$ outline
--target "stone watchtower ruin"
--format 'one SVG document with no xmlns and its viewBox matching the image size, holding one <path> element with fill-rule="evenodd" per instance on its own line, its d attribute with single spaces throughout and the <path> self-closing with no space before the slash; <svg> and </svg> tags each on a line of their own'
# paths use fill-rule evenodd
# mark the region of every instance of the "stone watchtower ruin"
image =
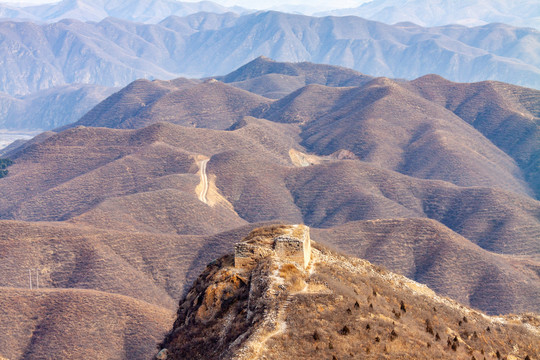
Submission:
<svg viewBox="0 0 540 360">
<path fill-rule="evenodd" d="M 286 262 L 294 263 L 305 269 L 309 264 L 311 257 L 311 242 L 309 232 L 309 227 L 301 224 L 295 225 L 285 225 L 266 228 L 256 229 L 242 242 L 235 244 L 235 267 L 240 268 L 248 268 L 256 265 L 257 260 L 272 255 L 274 255 Z"/>
</svg>

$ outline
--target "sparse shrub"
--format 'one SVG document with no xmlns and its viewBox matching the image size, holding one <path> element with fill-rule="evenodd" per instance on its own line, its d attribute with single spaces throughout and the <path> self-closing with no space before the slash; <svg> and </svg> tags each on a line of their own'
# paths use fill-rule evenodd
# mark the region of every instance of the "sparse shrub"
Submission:
<svg viewBox="0 0 540 360">
<path fill-rule="evenodd" d="M 380 342 L 380 337 L 378 336 L 375 337 L 375 342 L 378 342 L 376 343 Z"/>
<path fill-rule="evenodd" d="M 359 309 L 360 305 L 359 307 L 359 304 L 357 300 L 354 305 L 355 310 L 356 309 Z"/>
<path fill-rule="evenodd" d="M 339 333 L 342 335 L 348 335 L 350 333 L 350 329 L 345 325 L 340 331 Z"/>
<path fill-rule="evenodd" d="M 475 330 L 473 333 L 473 339 L 477 339 L 478 337 L 477 333 Z"/>
<path fill-rule="evenodd" d="M 462 322 L 463 321 L 459 320 L 458 325 L 461 326 L 462 326 Z"/>
<path fill-rule="evenodd" d="M 394 328 L 390 334 L 390 340 L 393 341 L 398 337 L 398 335 L 395 331 L 395 330 Z"/>
<path fill-rule="evenodd" d="M 370 328 L 370 324 L 368 323 L 366 326 L 366 330 L 368 330 L 369 332 Z"/>
<path fill-rule="evenodd" d="M 315 341 L 319 341 L 320 340 L 320 336 L 316 330 L 315 330 L 313 334 L 313 338 Z"/>
<path fill-rule="evenodd" d="M 435 336 L 435 340 L 438 341 L 442 340 L 441 339 L 439 333 L 437 332 Z"/>
<path fill-rule="evenodd" d="M 467 317 L 465 315 L 463 318 L 463 322 L 467 323 L 468 321 Z"/>
<path fill-rule="evenodd" d="M 370 347 L 366 347 L 366 353 L 369 354 L 370 352 Z"/>
<path fill-rule="evenodd" d="M 375 296 L 377 296 L 377 292 L 374 287 L 372 292 L 373 296 L 377 297 Z"/>
<path fill-rule="evenodd" d="M 431 343 L 429 342 L 427 342 L 427 348 L 431 348 Z"/>
<path fill-rule="evenodd" d="M 457 343 L 453 343 L 451 347 L 453 351 L 456 351 L 457 349 Z"/>
<path fill-rule="evenodd" d="M 371 302 L 369 305 L 370 310 L 373 310 L 373 305 Z"/>
<path fill-rule="evenodd" d="M 332 360 L 338 360 L 336 356 L 334 355 L 333 354 Z"/>
<path fill-rule="evenodd" d="M 0 157 L 0 169 L 5 169 L 13 164 L 13 161 L 9 159 L 1 159 Z"/>
<path fill-rule="evenodd" d="M 13 164 L 13 162 L 9 159 L 0 159 L 0 178 L 2 178 L 8 175 L 8 172 L 7 167 Z"/>
<path fill-rule="evenodd" d="M 329 346 L 328 344 L 329 349 L 334 349 L 334 347 L 332 343 L 333 342 L 329 342 Z"/>
<path fill-rule="evenodd" d="M 476 360 L 475 356 L 472 356 L 471 360 Z"/>
<path fill-rule="evenodd" d="M 397 319 L 399 319 L 401 317 L 401 313 L 397 311 L 394 309 L 392 309 L 392 311 L 394 315 L 396 318 Z"/>
<path fill-rule="evenodd" d="M 499 360 L 501 357 L 501 355 L 498 349 L 496 352 L 496 356 Z"/>
<path fill-rule="evenodd" d="M 400 305 L 400 310 L 404 312 L 405 314 L 406 312 L 406 308 L 403 300 L 401 300 Z"/>
<path fill-rule="evenodd" d="M 353 313 L 352 312 L 350 308 L 349 307 L 346 311 L 348 315 L 349 313 L 349 315 Z"/>
<path fill-rule="evenodd" d="M 426 332 L 432 334 L 433 336 L 434 332 L 433 328 L 429 319 L 427 319 L 426 322 Z"/>
<path fill-rule="evenodd" d="M 488 332 L 491 332 L 491 330 L 489 326 L 486 328 L 487 333 Z"/>
<path fill-rule="evenodd" d="M 526 360 L 531 360 L 529 356 L 530 355 L 525 355 L 527 356 L 523 359 Z"/>
</svg>

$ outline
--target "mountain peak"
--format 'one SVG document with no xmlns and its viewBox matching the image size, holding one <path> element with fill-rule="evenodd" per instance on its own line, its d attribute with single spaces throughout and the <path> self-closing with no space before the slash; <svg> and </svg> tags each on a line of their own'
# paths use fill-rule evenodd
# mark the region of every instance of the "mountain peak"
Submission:
<svg viewBox="0 0 540 360">
<path fill-rule="evenodd" d="M 224 256 L 210 263 L 181 302 L 173 329 L 167 336 L 156 359 L 208 359 L 212 358 L 231 359 L 273 358 L 287 359 L 308 358 L 345 358 L 358 354 L 365 354 L 366 358 L 377 358 L 382 354 L 389 358 L 441 359 L 465 358 L 513 354 L 522 358 L 539 351 L 539 318 L 534 316 L 514 316 L 493 318 L 438 296 L 426 286 L 372 265 L 366 261 L 339 255 L 316 243 L 309 240 L 309 228 L 302 225 L 276 225 L 255 229 L 235 247 L 235 254 Z M 310 259 L 305 266 L 294 259 L 300 254 L 305 255 L 308 243 L 314 246 L 309 249 Z M 511 344 L 507 341 L 507 337 L 513 338 Z"/>
</svg>

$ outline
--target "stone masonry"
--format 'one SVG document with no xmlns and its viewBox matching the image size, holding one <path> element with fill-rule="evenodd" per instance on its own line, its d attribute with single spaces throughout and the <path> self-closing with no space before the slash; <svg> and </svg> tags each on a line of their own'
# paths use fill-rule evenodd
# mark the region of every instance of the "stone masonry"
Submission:
<svg viewBox="0 0 540 360">
<path fill-rule="evenodd" d="M 270 241 L 255 243 L 242 242 L 235 245 L 235 267 L 242 268 L 255 266 L 258 259 L 271 255 L 275 255 L 284 261 L 294 263 L 304 268 L 308 266 L 311 256 L 311 242 L 309 234 L 309 227 L 302 225 L 288 225 L 281 228 L 284 234 L 275 237 Z"/>
</svg>

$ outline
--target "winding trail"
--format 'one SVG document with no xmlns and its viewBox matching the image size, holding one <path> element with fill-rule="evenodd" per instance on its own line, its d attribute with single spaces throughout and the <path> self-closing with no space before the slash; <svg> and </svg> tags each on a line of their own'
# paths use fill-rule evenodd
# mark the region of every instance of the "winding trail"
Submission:
<svg viewBox="0 0 540 360">
<path fill-rule="evenodd" d="M 207 160 L 202 160 L 200 163 L 200 178 L 201 180 L 202 190 L 199 195 L 199 200 L 208 205 L 207 196 L 209 185 L 206 170 L 207 162 L 208 164 L 209 159 L 205 159 Z"/>
</svg>

